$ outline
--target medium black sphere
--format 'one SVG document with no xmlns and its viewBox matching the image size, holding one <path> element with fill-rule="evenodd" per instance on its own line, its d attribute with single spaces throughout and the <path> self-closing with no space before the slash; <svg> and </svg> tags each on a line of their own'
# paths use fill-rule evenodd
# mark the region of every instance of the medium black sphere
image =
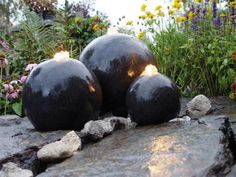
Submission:
<svg viewBox="0 0 236 177">
<path fill-rule="evenodd" d="M 146 65 L 151 64 L 155 65 L 155 60 L 153 56 L 145 45 L 136 39 L 130 36 L 122 34 L 118 34 L 114 35 L 105 35 L 94 40 L 84 49 L 80 57 L 80 59 L 88 68 L 94 72 L 98 79 L 100 83 L 102 89 L 103 95 L 103 113 L 111 111 L 113 112 L 113 115 L 120 116 L 127 116 L 127 110 L 125 104 L 125 99 L 127 90 L 131 83 L 141 74 L 144 69 Z"/>
<path fill-rule="evenodd" d="M 151 76 L 142 76 L 134 81 L 130 87 L 127 93 L 126 100 L 127 107 L 132 120 L 136 122 L 139 125 L 143 125 L 156 124 L 169 121 L 170 119 L 174 118 L 179 114 L 180 108 L 180 98 L 178 90 L 175 84 L 167 77 L 159 73 Z"/>
<path fill-rule="evenodd" d="M 93 74 L 79 61 L 67 58 L 59 61 L 52 59 L 42 63 L 32 70 L 25 84 L 23 91 L 23 103 L 26 113 L 26 114 L 36 129 L 45 131 L 52 130 L 67 129 L 80 130 L 87 121 L 97 119 L 99 114 L 102 103 L 102 96 L 100 86 L 94 74 Z"/>
</svg>

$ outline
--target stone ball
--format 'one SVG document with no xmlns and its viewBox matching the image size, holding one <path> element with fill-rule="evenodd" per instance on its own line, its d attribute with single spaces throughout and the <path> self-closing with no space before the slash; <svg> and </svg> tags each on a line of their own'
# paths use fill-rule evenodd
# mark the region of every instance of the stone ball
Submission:
<svg viewBox="0 0 236 177">
<path fill-rule="evenodd" d="M 98 79 L 100 83 L 103 94 L 103 103 L 102 114 L 105 114 L 107 112 L 113 112 L 113 115 L 127 117 L 127 110 L 125 104 L 125 99 L 127 90 L 132 82 L 141 74 L 144 69 L 146 65 L 151 64 L 156 65 L 156 62 L 153 56 L 147 47 L 140 41 L 128 35 L 120 34 L 116 34 L 114 35 L 105 35 L 98 38 L 92 41 L 82 52 L 80 56 L 80 61 L 82 61 L 90 70 L 94 72 Z"/>
<path fill-rule="evenodd" d="M 102 103 L 102 94 L 100 86 L 95 75 L 86 68 L 83 63 L 74 59 L 67 58 L 60 61 L 53 59 L 43 62 L 33 69 L 27 79 L 23 91 L 23 104 L 26 114 L 36 129 L 44 131 L 65 129 L 72 130 L 79 130 L 83 128 L 84 124 L 90 120 L 94 120 L 98 119 Z"/>
<path fill-rule="evenodd" d="M 132 120 L 136 122 L 139 125 L 144 125 L 157 124 L 167 122 L 172 119 L 179 115 L 180 107 L 180 96 L 177 88 L 175 84 L 167 77 L 159 73 L 151 76 L 142 76 L 136 79 L 129 88 L 127 93 L 126 100 L 127 108 Z"/>
</svg>

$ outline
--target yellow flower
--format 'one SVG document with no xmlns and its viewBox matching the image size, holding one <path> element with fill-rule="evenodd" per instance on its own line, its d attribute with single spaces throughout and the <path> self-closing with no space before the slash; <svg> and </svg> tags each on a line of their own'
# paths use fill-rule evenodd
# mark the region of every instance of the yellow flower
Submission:
<svg viewBox="0 0 236 177">
<path fill-rule="evenodd" d="M 190 11 L 188 14 L 188 16 L 190 20 L 195 16 L 195 12 Z"/>
<path fill-rule="evenodd" d="M 154 14 L 152 12 L 148 11 L 147 10 L 146 14 L 148 18 L 154 18 Z"/>
<path fill-rule="evenodd" d="M 236 8 L 236 1 L 232 2 L 230 2 L 229 5 L 234 8 Z"/>
<path fill-rule="evenodd" d="M 200 3 L 203 1 L 201 0 L 195 0 L 195 2 Z"/>
<path fill-rule="evenodd" d="M 227 14 L 222 13 L 220 15 L 223 19 L 226 15 Z"/>
<path fill-rule="evenodd" d="M 130 20 L 126 22 L 127 27 L 128 25 L 132 25 L 134 23 L 132 22 L 134 21 Z"/>
<path fill-rule="evenodd" d="M 159 5 L 155 7 L 155 11 L 157 11 L 161 9 L 162 7 L 163 6 Z"/>
<path fill-rule="evenodd" d="M 143 38 L 145 34 L 144 32 L 139 32 L 137 35 L 137 39 L 139 39 L 139 40 Z"/>
<path fill-rule="evenodd" d="M 141 9 L 141 11 L 145 11 L 147 6 L 146 4 L 142 4 Z"/>
<path fill-rule="evenodd" d="M 92 28 L 95 32 L 96 31 L 100 29 L 99 25 L 95 24 L 95 26 L 94 24 Z"/>
<path fill-rule="evenodd" d="M 177 22 L 179 23 L 184 22 L 188 19 L 184 16 L 181 16 L 177 18 Z"/>
<path fill-rule="evenodd" d="M 174 0 L 174 3 L 180 3 L 180 0 Z"/>
<path fill-rule="evenodd" d="M 139 18 L 142 19 L 146 19 L 148 17 L 145 15 L 140 15 Z"/>
<path fill-rule="evenodd" d="M 171 9 L 168 11 L 169 16 L 173 16 L 175 11 Z"/>
<path fill-rule="evenodd" d="M 182 4 L 177 2 L 175 2 L 172 4 L 172 8 L 177 9 L 178 9 L 178 10 L 182 8 Z"/>
<path fill-rule="evenodd" d="M 165 16 L 164 12 L 160 11 L 158 11 L 157 14 L 158 16 L 163 17 Z"/>
</svg>

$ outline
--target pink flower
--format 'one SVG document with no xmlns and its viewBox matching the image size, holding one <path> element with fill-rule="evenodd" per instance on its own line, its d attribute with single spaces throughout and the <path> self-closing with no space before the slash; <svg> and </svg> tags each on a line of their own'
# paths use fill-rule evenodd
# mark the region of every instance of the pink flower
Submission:
<svg viewBox="0 0 236 177">
<path fill-rule="evenodd" d="M 27 77 L 28 76 L 24 75 L 20 78 L 20 82 L 23 83 L 25 83 L 26 79 L 27 81 Z"/>
<path fill-rule="evenodd" d="M 14 91 L 10 93 L 6 93 L 6 99 L 8 100 L 12 100 L 17 98 L 18 96 L 18 92 L 16 91 Z"/>
<path fill-rule="evenodd" d="M 0 68 L 6 68 L 6 67 L 8 64 L 8 60 L 5 58 L 0 58 Z"/>
<path fill-rule="evenodd" d="M 4 84 L 3 87 L 4 87 L 4 91 L 9 93 L 14 91 L 14 87 L 10 84 Z"/>
<path fill-rule="evenodd" d="M 31 63 L 33 64 L 28 64 L 25 69 L 25 71 L 30 71 L 35 67 L 38 65 L 35 63 Z"/>
</svg>

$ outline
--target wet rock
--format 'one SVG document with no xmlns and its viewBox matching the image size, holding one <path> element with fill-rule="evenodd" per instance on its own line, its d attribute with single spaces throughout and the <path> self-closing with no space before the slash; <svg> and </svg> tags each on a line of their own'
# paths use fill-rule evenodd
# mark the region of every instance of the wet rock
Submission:
<svg viewBox="0 0 236 177">
<path fill-rule="evenodd" d="M 81 130 L 82 133 L 84 133 L 90 138 L 94 141 L 96 141 L 103 138 L 106 135 L 112 133 L 112 132 L 114 129 L 114 128 L 110 122 L 102 120 L 99 120 L 95 121 L 90 121 L 85 124 L 84 129 Z"/>
<path fill-rule="evenodd" d="M 206 96 L 202 95 L 197 95 L 199 96 L 194 97 L 191 101 L 187 103 L 187 107 L 188 109 L 187 111 L 189 116 L 192 117 L 198 117 L 206 115 L 211 109 L 212 108 L 211 103 L 211 102 Z"/>
<path fill-rule="evenodd" d="M 0 172 L 0 177 L 33 177 L 33 175 L 32 171 L 26 169 L 22 169 L 17 166 L 17 164 L 11 162 L 7 162 L 9 163 L 4 164 L 1 171 Z"/>
<path fill-rule="evenodd" d="M 39 160 L 36 155 L 39 148 L 46 144 L 59 140 L 70 131 L 64 131 L 40 132 L 36 131 L 30 122 L 27 118 L 21 118 L 17 116 L 13 115 L 9 115 L 7 116 L 0 116 L 0 169 L 2 165 L 8 162 L 13 162 L 17 164 L 20 168 L 27 169 L 31 170 L 35 175 L 42 172 L 46 169 L 47 165 Z"/>
<path fill-rule="evenodd" d="M 231 171 L 226 177 L 236 177 L 236 165 L 234 165 Z"/>
<path fill-rule="evenodd" d="M 179 122 L 183 121 L 187 122 L 191 121 L 191 118 L 188 116 L 184 116 L 180 118 L 176 118 L 169 121 L 170 122 L 178 122 L 181 121 Z"/>
<path fill-rule="evenodd" d="M 72 156 L 74 152 L 81 148 L 81 141 L 74 131 L 72 131 L 68 133 L 59 141 L 54 142 L 46 145 L 41 148 L 37 153 L 37 157 L 41 160 L 45 162 L 49 162 L 56 161 L 58 160 L 67 158 Z"/>
<path fill-rule="evenodd" d="M 102 120 L 110 122 L 112 126 L 113 128 L 114 126 L 114 130 L 124 129 L 128 129 L 136 127 L 137 124 L 134 122 L 132 122 L 130 118 L 117 117 L 113 116 L 112 117 L 108 117 Z"/>
<path fill-rule="evenodd" d="M 58 176 L 77 176 L 79 173 L 81 177 L 93 176 L 104 177 L 114 176 L 118 177 L 127 176 L 138 176 L 142 177 L 151 176 L 179 176 L 183 177 L 196 176 L 202 177 L 225 176 L 230 170 L 233 165 L 234 160 L 230 146 L 232 137 L 230 124 L 227 117 L 208 116 L 198 120 L 192 120 L 187 124 L 183 122 L 170 122 L 159 125 L 142 127 L 128 130 L 114 132 L 113 135 L 108 137 L 97 143 L 91 145 L 87 147 L 80 152 L 75 154 L 72 158 L 68 159 L 60 164 L 55 165 L 47 169 L 46 172 L 40 174 L 39 177 Z"/>
</svg>

